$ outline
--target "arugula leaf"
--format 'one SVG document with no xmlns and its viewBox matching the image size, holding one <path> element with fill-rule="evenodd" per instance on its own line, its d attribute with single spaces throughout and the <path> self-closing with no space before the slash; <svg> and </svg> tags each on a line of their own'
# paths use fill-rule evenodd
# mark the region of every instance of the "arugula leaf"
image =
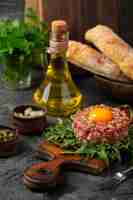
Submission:
<svg viewBox="0 0 133 200">
<path fill-rule="evenodd" d="M 121 161 L 122 159 L 122 152 L 126 153 L 128 160 L 133 161 L 133 125 L 129 127 L 129 133 L 128 137 L 121 141 L 114 144 L 106 144 L 108 143 L 97 144 L 85 141 L 85 142 L 78 141 L 78 140 L 75 136 L 72 127 L 72 121 L 67 119 L 59 122 L 55 125 L 48 128 L 44 131 L 44 139 L 51 143 L 58 145 L 62 148 L 63 148 L 66 153 L 74 153 L 82 155 L 87 157 L 100 159 L 105 161 L 108 166 L 114 161 L 118 160 Z"/>
</svg>

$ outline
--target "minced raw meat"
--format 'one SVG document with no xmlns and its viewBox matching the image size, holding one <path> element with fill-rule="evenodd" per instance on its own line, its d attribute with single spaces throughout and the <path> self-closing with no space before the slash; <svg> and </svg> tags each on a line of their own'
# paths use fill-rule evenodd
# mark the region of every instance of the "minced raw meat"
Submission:
<svg viewBox="0 0 133 200">
<path fill-rule="evenodd" d="M 92 142 L 101 143 L 114 143 L 121 140 L 127 136 L 128 136 L 128 128 L 130 123 L 130 119 L 126 110 L 122 109 L 119 107 L 108 107 L 111 109 L 112 113 L 112 120 L 111 120 L 107 122 L 103 122 L 99 121 L 100 122 L 96 122 L 93 120 L 88 118 L 88 115 L 90 111 L 94 106 L 89 106 L 91 107 L 85 108 L 81 111 L 77 112 L 74 116 L 72 125 L 73 127 L 75 136 L 80 140 L 88 141 Z M 106 105 L 99 105 L 103 107 Z"/>
</svg>

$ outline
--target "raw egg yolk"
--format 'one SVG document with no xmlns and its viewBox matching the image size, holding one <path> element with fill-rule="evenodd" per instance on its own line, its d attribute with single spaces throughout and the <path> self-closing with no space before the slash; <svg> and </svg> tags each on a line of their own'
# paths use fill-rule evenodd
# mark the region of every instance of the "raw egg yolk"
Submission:
<svg viewBox="0 0 133 200">
<path fill-rule="evenodd" d="M 90 119 L 96 122 L 107 122 L 112 120 L 112 113 L 111 109 L 110 109 L 107 107 L 96 107 L 92 108 L 88 114 L 89 119 Z"/>
</svg>

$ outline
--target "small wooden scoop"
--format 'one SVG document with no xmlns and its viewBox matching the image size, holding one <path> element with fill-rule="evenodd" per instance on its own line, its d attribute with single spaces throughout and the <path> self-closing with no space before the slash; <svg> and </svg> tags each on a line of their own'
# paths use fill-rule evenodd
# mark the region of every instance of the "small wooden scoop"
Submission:
<svg viewBox="0 0 133 200">
<path fill-rule="evenodd" d="M 47 189 L 46 190 L 59 184 L 62 184 L 64 180 L 63 172 L 66 170 L 70 170 L 75 169 L 73 170 L 84 172 L 99 173 L 103 171 L 106 167 L 106 165 L 104 161 L 95 159 L 82 158 L 81 156 L 73 154 L 74 155 L 65 154 L 65 152 L 61 149 L 55 145 L 44 142 L 44 143 L 40 144 L 38 150 L 39 154 L 38 155 L 41 159 L 45 159 L 45 155 L 47 157 L 49 161 L 42 162 L 38 164 L 34 164 L 30 167 L 25 170 L 24 175 L 24 183 L 31 189 L 37 189 L 42 190 Z"/>
</svg>

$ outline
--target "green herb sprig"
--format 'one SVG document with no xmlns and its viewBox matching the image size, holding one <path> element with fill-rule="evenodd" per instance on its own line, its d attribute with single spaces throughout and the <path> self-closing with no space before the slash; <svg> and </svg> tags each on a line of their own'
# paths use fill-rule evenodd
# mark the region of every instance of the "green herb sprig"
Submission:
<svg viewBox="0 0 133 200">
<path fill-rule="evenodd" d="M 32 53 L 35 49 L 44 50 L 47 48 L 48 44 L 48 26 L 46 22 L 41 22 L 38 17 L 32 9 L 29 9 L 26 14 L 25 18 L 27 19 L 25 20 L 12 20 L 8 19 L 4 20 L 5 19 L 0 20 L 0 55 L 1 57 L 9 55 L 22 55 L 26 56 L 32 54 Z"/>
<path fill-rule="evenodd" d="M 122 154 L 126 155 L 126 159 L 130 161 L 133 161 L 133 160 L 130 159 L 133 157 L 133 126 L 130 126 L 129 131 L 128 137 L 125 139 L 121 141 L 114 144 L 105 144 L 107 143 L 97 144 L 88 142 L 84 142 L 78 141 L 78 140 L 75 136 L 72 128 L 72 124 L 71 120 L 63 120 L 65 121 L 60 121 L 55 125 L 48 128 L 44 131 L 44 139 L 51 143 L 55 144 L 59 146 L 64 149 L 64 152 L 68 153 L 79 154 L 87 157 L 100 159 L 105 161 L 108 166 L 113 162 L 117 160 L 121 161 L 122 159 Z"/>
</svg>

